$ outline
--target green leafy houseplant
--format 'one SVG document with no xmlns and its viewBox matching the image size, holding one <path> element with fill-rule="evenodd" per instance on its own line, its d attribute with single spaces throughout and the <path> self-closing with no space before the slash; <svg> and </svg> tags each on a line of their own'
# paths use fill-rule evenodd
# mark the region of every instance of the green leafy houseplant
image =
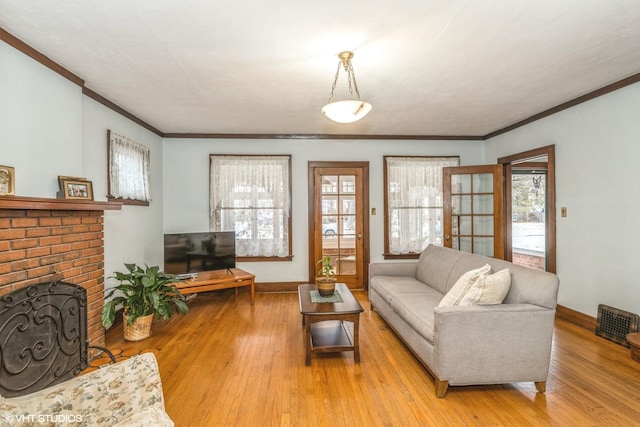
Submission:
<svg viewBox="0 0 640 427">
<path fill-rule="evenodd" d="M 338 279 L 332 276 L 335 276 L 335 271 L 333 266 L 331 263 L 331 256 L 324 256 L 316 263 L 320 265 L 320 270 L 317 272 L 320 277 L 316 277 L 316 283 L 318 291 L 321 296 L 332 296 L 335 290 L 335 284 Z"/>
<path fill-rule="evenodd" d="M 331 264 L 331 257 L 329 256 L 324 256 L 316 263 L 321 266 L 319 272 L 318 270 L 318 275 L 322 276 L 326 279 L 327 279 L 335 275 L 335 272 L 333 267 Z"/>
<path fill-rule="evenodd" d="M 164 319 L 170 318 L 175 312 L 188 313 L 188 307 L 185 302 L 185 298 L 174 284 L 180 281 L 175 275 L 162 272 L 157 266 L 150 267 L 146 265 L 144 269 L 136 264 L 124 264 L 129 273 L 116 272 L 114 278 L 120 281 L 119 285 L 111 288 L 105 299 L 111 298 L 117 292 L 122 293 L 108 301 L 103 308 L 102 319 L 103 326 L 108 329 L 114 324 L 116 307 L 122 305 L 125 313 L 128 317 L 127 325 L 131 324 L 139 317 L 155 314 Z"/>
</svg>

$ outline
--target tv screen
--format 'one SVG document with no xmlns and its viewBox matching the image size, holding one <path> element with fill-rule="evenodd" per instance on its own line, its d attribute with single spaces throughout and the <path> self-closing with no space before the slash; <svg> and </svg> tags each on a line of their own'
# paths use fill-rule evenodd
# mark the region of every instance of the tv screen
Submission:
<svg viewBox="0 0 640 427">
<path fill-rule="evenodd" d="M 205 271 L 235 268 L 235 232 L 209 232 L 164 234 L 164 271 L 173 274 L 185 274 Z"/>
</svg>

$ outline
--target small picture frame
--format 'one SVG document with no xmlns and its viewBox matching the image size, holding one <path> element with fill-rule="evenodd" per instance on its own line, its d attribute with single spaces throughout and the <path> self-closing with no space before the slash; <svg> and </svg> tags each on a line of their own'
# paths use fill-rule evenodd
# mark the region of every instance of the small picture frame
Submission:
<svg viewBox="0 0 640 427">
<path fill-rule="evenodd" d="M 62 198 L 66 199 L 89 200 L 93 200 L 93 195 L 92 182 L 84 179 L 59 176 L 60 192 Z"/>
<path fill-rule="evenodd" d="M 0 195 L 15 195 L 15 167 L 4 166 L 0 165 Z"/>
</svg>

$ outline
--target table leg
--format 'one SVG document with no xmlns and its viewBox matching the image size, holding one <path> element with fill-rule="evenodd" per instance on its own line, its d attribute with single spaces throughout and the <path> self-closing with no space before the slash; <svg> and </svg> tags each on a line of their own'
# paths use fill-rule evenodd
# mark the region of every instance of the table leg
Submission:
<svg viewBox="0 0 640 427">
<path fill-rule="evenodd" d="M 354 360 L 356 363 L 360 363 L 360 359 L 359 338 L 359 314 L 354 315 L 354 338 L 353 336 L 354 341 L 353 346 L 354 344 Z"/>
<path fill-rule="evenodd" d="M 304 315 L 303 314 L 304 334 L 303 334 L 305 353 L 305 365 L 308 366 L 311 364 L 311 324 L 310 319 L 305 318 L 308 316 Z"/>
</svg>

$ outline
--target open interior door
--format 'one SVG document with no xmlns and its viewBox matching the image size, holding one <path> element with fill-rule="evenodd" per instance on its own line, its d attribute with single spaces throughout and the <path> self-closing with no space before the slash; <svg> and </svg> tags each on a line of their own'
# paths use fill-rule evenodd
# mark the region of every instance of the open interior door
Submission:
<svg viewBox="0 0 640 427">
<path fill-rule="evenodd" d="M 467 252 L 503 259 L 505 255 L 504 246 L 503 196 L 504 190 L 503 165 L 490 165 L 451 167 L 443 168 L 444 216 L 444 246 Z"/>
</svg>

